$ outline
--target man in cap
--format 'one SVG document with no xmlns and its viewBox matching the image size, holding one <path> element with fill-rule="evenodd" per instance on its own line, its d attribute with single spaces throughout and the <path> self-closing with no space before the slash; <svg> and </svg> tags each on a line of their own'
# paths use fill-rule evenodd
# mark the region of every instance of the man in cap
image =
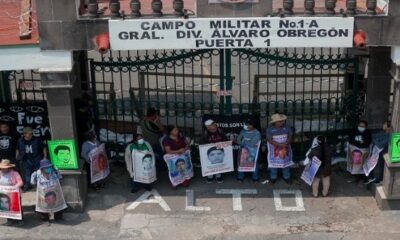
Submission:
<svg viewBox="0 0 400 240">
<path fill-rule="evenodd" d="M 33 136 L 33 131 L 31 127 L 25 127 L 23 131 L 23 136 L 18 140 L 16 153 L 16 157 L 17 161 L 21 163 L 23 172 L 24 180 L 24 191 L 30 190 L 31 186 L 30 181 L 32 173 L 39 169 L 40 160 L 47 157 L 47 153 L 46 149 L 42 144 L 41 140 L 38 138 Z"/>
<path fill-rule="evenodd" d="M 216 123 L 211 119 L 207 120 L 204 124 L 206 128 L 206 129 L 200 142 L 201 144 L 205 144 L 221 142 L 226 141 L 228 140 L 226 136 L 221 129 L 219 129 Z M 213 179 L 216 178 L 217 183 L 222 183 L 223 179 L 222 174 L 214 174 L 216 175 L 207 176 L 207 180 L 206 178 L 207 183 L 212 183 Z"/>
<path fill-rule="evenodd" d="M 266 134 L 268 143 L 274 146 L 275 153 L 274 154 L 278 156 L 278 158 L 286 157 L 289 149 L 292 137 L 292 131 L 290 127 L 286 125 L 286 121 L 287 117 L 285 115 L 277 113 L 277 114 L 272 114 L 270 124 L 266 130 Z M 277 181 L 278 173 L 278 168 L 274 168 L 269 165 L 270 176 L 270 180 L 273 185 Z M 282 172 L 283 178 L 287 184 L 291 184 L 290 167 L 282 168 Z M 284 154 L 286 156 L 281 156 Z"/>
</svg>

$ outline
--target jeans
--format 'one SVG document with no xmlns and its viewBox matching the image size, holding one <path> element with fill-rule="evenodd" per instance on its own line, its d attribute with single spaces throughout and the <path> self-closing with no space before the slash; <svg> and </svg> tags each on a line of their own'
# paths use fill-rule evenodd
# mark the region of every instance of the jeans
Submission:
<svg viewBox="0 0 400 240">
<path fill-rule="evenodd" d="M 290 167 L 285 167 L 287 168 L 282 168 L 282 172 L 283 178 L 288 180 L 289 178 L 290 180 L 291 175 L 290 171 Z M 270 174 L 270 179 L 273 180 L 277 179 L 278 175 L 278 168 L 269 168 Z"/>
<path fill-rule="evenodd" d="M 40 165 L 39 161 L 31 160 L 26 160 L 21 164 L 23 165 L 24 173 L 24 187 L 27 188 L 31 187 L 31 177 L 32 173 L 38 170 L 40 166 Z"/>
<path fill-rule="evenodd" d="M 211 175 L 207 176 L 207 178 L 211 180 L 215 178 L 214 177 L 218 178 L 222 178 L 222 174 L 220 172 L 219 174 Z"/>
<path fill-rule="evenodd" d="M 130 183 L 131 191 L 139 191 L 140 187 L 143 186 L 146 190 L 150 190 L 151 188 L 151 184 L 145 184 L 137 182 L 135 182 L 133 178 L 130 178 L 129 183 Z"/>
<path fill-rule="evenodd" d="M 253 173 L 252 171 L 252 180 L 254 181 L 258 181 L 259 179 L 259 169 L 258 164 L 257 164 L 255 169 Z M 245 177 L 246 172 L 242 172 L 238 171 L 237 176 L 238 180 L 243 180 Z"/>
</svg>

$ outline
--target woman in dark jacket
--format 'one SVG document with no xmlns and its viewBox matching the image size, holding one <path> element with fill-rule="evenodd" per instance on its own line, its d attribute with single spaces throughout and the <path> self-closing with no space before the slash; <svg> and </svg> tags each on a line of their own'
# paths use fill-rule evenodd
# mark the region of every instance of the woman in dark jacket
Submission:
<svg viewBox="0 0 400 240">
<path fill-rule="evenodd" d="M 366 121 L 362 120 L 358 123 L 357 129 L 356 129 L 350 134 L 349 139 L 349 143 L 353 145 L 358 148 L 369 148 L 372 142 L 372 137 L 371 133 L 368 128 L 367 130 L 368 124 Z"/>
<path fill-rule="evenodd" d="M 323 197 L 326 197 L 328 194 L 330 186 L 331 166 L 332 150 L 331 146 L 327 142 L 325 136 L 317 136 L 314 140 L 311 148 L 307 156 L 311 161 L 313 157 L 317 157 L 321 162 L 321 164 L 317 172 L 312 185 L 312 193 L 314 197 L 318 197 L 319 193 L 319 188 L 321 180 L 323 188 L 322 193 Z"/>
</svg>

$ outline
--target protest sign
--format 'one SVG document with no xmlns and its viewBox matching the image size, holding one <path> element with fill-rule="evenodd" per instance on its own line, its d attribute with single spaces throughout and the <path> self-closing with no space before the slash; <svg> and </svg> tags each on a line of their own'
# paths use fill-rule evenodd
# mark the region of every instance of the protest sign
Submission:
<svg viewBox="0 0 400 240">
<path fill-rule="evenodd" d="M 285 147 L 276 146 L 272 144 L 268 143 L 267 145 L 268 149 L 268 167 L 271 168 L 285 168 L 290 166 L 294 164 L 292 160 L 292 154 L 293 156 L 292 150 L 290 144 Z M 282 134 L 284 135 L 278 135 L 272 136 L 273 141 L 277 142 L 278 143 L 283 143 L 287 142 L 287 138 L 288 138 L 287 134 Z"/>
<path fill-rule="evenodd" d="M 47 106 L 46 102 L 34 102 L 30 103 L 19 103 L 5 104 L 0 107 L 0 121 L 9 123 L 13 128 L 15 127 L 16 131 L 21 134 L 23 133 L 23 128 L 28 126 L 33 129 L 33 135 L 40 138 L 45 139 L 50 139 L 50 130 L 48 118 Z"/>
<path fill-rule="evenodd" d="M 260 147 L 261 141 L 259 141 L 257 145 L 258 146 L 249 146 L 245 145 L 241 146 L 239 153 L 238 167 L 238 171 L 243 172 L 254 172 L 257 164 L 258 154 Z"/>
<path fill-rule="evenodd" d="M 381 149 L 376 146 L 374 146 L 372 150 L 372 151 L 368 157 L 365 161 L 363 165 L 363 169 L 366 176 L 368 176 L 370 173 L 376 166 L 378 162 L 380 153 L 383 149 L 383 148 Z"/>
<path fill-rule="evenodd" d="M 0 217 L 3 218 L 16 219 L 21 220 L 22 218 L 21 205 L 20 196 L 20 192 L 18 188 L 11 186 L 1 186 L 0 184 Z"/>
<path fill-rule="evenodd" d="M 311 186 L 314 180 L 316 174 L 318 170 L 321 165 L 321 161 L 316 157 L 313 157 L 309 164 L 307 164 L 301 176 L 301 179 Z"/>
<path fill-rule="evenodd" d="M 168 154 L 164 155 L 164 159 L 167 164 L 169 172 L 169 177 L 171 182 L 173 186 L 176 186 L 193 177 L 193 166 L 191 160 L 190 150 L 187 150 L 186 152 L 180 155 L 170 154 Z"/>
<path fill-rule="evenodd" d="M 58 169 L 63 170 L 73 169 L 77 169 L 79 168 L 78 163 L 76 147 L 75 141 L 73 140 L 52 140 L 48 141 L 48 147 L 51 160 L 52 164 Z"/>
<path fill-rule="evenodd" d="M 202 174 L 203 177 L 212 175 L 220 173 L 230 172 L 234 171 L 233 160 L 233 152 L 232 141 L 227 141 L 223 142 L 213 143 L 201 145 L 199 146 Z"/>
<path fill-rule="evenodd" d="M 90 165 L 91 183 L 94 183 L 105 178 L 109 175 L 110 171 L 109 167 L 108 160 L 104 144 L 101 144 L 101 145 L 92 150 L 89 154 L 90 161 Z"/>
<path fill-rule="evenodd" d="M 348 145 L 347 156 L 347 171 L 351 173 L 352 174 L 364 174 L 364 171 L 363 166 L 365 161 L 369 154 L 369 148 L 359 148 L 349 143 Z"/>
<path fill-rule="evenodd" d="M 147 151 L 141 151 L 136 150 L 132 151 L 132 164 L 134 175 L 134 181 L 137 182 L 148 184 L 153 182 L 157 180 L 156 176 L 155 157 L 151 152 Z"/>
<path fill-rule="evenodd" d="M 63 194 L 61 186 L 58 180 L 56 184 L 51 186 L 43 187 L 38 186 L 37 189 L 36 211 L 46 213 L 57 212 L 67 208 L 67 207 Z"/>
<path fill-rule="evenodd" d="M 390 151 L 390 161 L 394 163 L 399 162 L 400 162 L 400 133 L 393 133 L 391 134 Z"/>
</svg>

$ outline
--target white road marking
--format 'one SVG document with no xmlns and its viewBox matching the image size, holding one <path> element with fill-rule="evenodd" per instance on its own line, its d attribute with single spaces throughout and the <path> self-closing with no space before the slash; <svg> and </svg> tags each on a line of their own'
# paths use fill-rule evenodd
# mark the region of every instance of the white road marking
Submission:
<svg viewBox="0 0 400 240">
<path fill-rule="evenodd" d="M 273 190 L 274 200 L 276 211 L 305 211 L 304 204 L 301 191 L 299 190 L 279 189 L 281 190 Z M 282 205 L 281 194 L 293 194 L 295 197 L 296 206 L 284 206 Z"/>
<path fill-rule="evenodd" d="M 195 206 L 194 201 L 194 191 L 190 189 L 187 189 L 186 192 L 186 203 L 185 210 L 188 211 L 210 211 L 211 209 L 210 207 L 206 206 Z"/>
<path fill-rule="evenodd" d="M 162 207 L 164 211 L 171 211 L 171 210 L 169 206 L 166 202 L 161 196 L 158 192 L 157 190 L 153 189 L 152 191 L 148 191 L 144 192 L 141 196 L 125 209 L 128 210 L 133 210 L 137 207 L 142 203 L 154 203 L 158 204 Z M 154 196 L 154 198 L 153 199 L 149 199 L 150 196 Z"/>
<path fill-rule="evenodd" d="M 233 200 L 233 210 L 236 211 L 242 211 L 241 194 L 257 194 L 257 189 L 216 189 L 216 194 L 232 194 Z"/>
</svg>

